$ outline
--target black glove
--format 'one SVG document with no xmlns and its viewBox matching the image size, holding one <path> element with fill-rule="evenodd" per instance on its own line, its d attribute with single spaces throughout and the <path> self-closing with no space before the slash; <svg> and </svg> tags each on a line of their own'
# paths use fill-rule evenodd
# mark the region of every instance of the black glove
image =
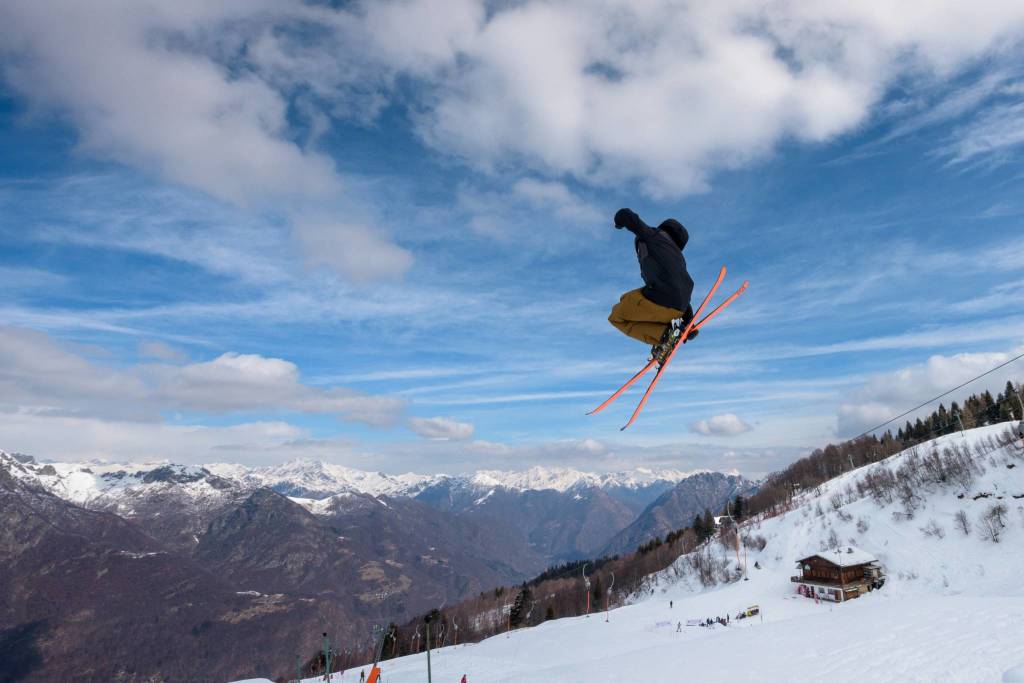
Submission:
<svg viewBox="0 0 1024 683">
<path fill-rule="evenodd" d="M 630 209 L 626 208 L 622 208 L 615 213 L 614 220 L 615 229 L 621 229 L 639 219 L 638 215 Z"/>
</svg>

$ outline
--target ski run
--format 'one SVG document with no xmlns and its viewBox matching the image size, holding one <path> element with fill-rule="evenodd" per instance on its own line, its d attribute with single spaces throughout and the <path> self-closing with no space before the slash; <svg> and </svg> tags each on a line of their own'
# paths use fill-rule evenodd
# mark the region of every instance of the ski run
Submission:
<svg viewBox="0 0 1024 683">
<path fill-rule="evenodd" d="M 554 682 L 654 681 L 923 681 L 990 682 L 1023 680 L 1024 660 L 1024 452 L 1020 442 L 999 448 L 995 440 L 1008 432 L 1005 423 L 952 434 L 843 475 L 794 498 L 794 507 L 783 515 L 743 524 L 742 536 L 766 541 L 762 550 L 748 549 L 746 581 L 735 551 L 714 539 L 700 550 L 729 579 L 705 588 L 692 569 L 693 556 L 683 555 L 666 570 L 649 578 L 649 589 L 608 612 L 550 621 L 538 626 L 499 634 L 479 643 L 445 647 L 431 652 L 432 680 L 446 683 L 508 681 Z M 799 573 L 797 560 L 838 546 L 853 546 L 879 560 L 887 577 L 883 588 L 840 604 L 798 596 L 792 576 Z M 916 491 L 911 518 L 899 499 L 874 498 L 864 486 L 868 476 L 918 465 L 912 458 L 954 447 L 968 448 L 978 472 L 968 482 L 922 483 Z M 427 680 L 426 653 L 382 662 L 382 680 L 388 683 L 409 683 Z M 359 681 L 360 667 L 333 674 L 331 681 Z M 691 624 L 728 615 L 729 625 L 700 626 Z M 757 604 L 760 614 L 737 621 L 737 614 Z M 999 504 L 1005 507 L 1001 520 L 993 520 L 990 511 Z M 966 536 L 957 517 L 963 511 L 969 526 Z"/>
</svg>

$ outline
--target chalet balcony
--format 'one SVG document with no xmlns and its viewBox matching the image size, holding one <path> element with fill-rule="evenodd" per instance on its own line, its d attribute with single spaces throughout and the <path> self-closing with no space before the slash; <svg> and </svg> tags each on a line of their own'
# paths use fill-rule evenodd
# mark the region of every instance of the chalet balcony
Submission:
<svg viewBox="0 0 1024 683">
<path fill-rule="evenodd" d="M 853 587 L 860 583 L 867 583 L 871 581 L 866 578 L 860 578 L 848 580 L 844 583 L 837 579 L 830 579 L 815 577 L 791 576 L 790 580 L 794 583 L 803 583 L 826 586 L 837 587 Z"/>
</svg>

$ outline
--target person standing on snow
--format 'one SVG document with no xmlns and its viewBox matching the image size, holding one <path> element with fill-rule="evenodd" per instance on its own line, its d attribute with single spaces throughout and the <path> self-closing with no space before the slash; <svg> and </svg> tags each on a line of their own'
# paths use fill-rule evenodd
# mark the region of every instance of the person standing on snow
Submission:
<svg viewBox="0 0 1024 683">
<path fill-rule="evenodd" d="M 672 350 L 681 331 L 693 318 L 691 299 L 694 283 L 688 272 L 682 252 L 689 239 L 687 229 L 675 219 L 666 219 L 656 229 L 646 225 L 632 209 L 622 208 L 614 215 L 615 229 L 626 228 L 635 235 L 634 245 L 645 287 L 625 292 L 611 311 L 609 322 L 627 336 L 652 345 L 651 358 L 657 360 L 660 365 Z M 695 330 L 690 332 L 684 343 L 698 335 Z"/>
</svg>

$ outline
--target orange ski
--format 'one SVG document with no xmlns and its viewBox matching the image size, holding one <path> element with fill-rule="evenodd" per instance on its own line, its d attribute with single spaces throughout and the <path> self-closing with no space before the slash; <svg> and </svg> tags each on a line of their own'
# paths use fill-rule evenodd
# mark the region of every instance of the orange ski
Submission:
<svg viewBox="0 0 1024 683">
<path fill-rule="evenodd" d="M 661 376 L 682 344 L 678 342 L 658 370 L 629 420 L 619 431 L 625 430 L 633 424 L 642 410 Z M 737 291 L 724 301 L 696 325 L 691 324 L 682 333 L 680 340 L 684 340 L 692 329 L 697 329 L 718 314 L 739 297 L 749 286 L 749 281 L 745 281 Z M 720 278 L 701 306 L 702 309 L 717 287 L 725 273 L 724 266 Z"/>
<path fill-rule="evenodd" d="M 647 372 L 656 364 L 656 359 L 652 358 L 640 371 L 629 380 L 618 390 L 598 407 L 588 413 L 588 415 L 596 414 L 612 403 L 634 383 Z M 691 322 L 691 326 L 696 329 L 700 325 L 694 326 L 692 321 L 696 320 L 718 287 L 724 279 L 727 267 L 723 266 L 714 285 L 697 310 Z M 684 340 L 689 332 L 691 328 L 687 326 L 685 334 L 681 335 L 680 340 Z"/>
</svg>

